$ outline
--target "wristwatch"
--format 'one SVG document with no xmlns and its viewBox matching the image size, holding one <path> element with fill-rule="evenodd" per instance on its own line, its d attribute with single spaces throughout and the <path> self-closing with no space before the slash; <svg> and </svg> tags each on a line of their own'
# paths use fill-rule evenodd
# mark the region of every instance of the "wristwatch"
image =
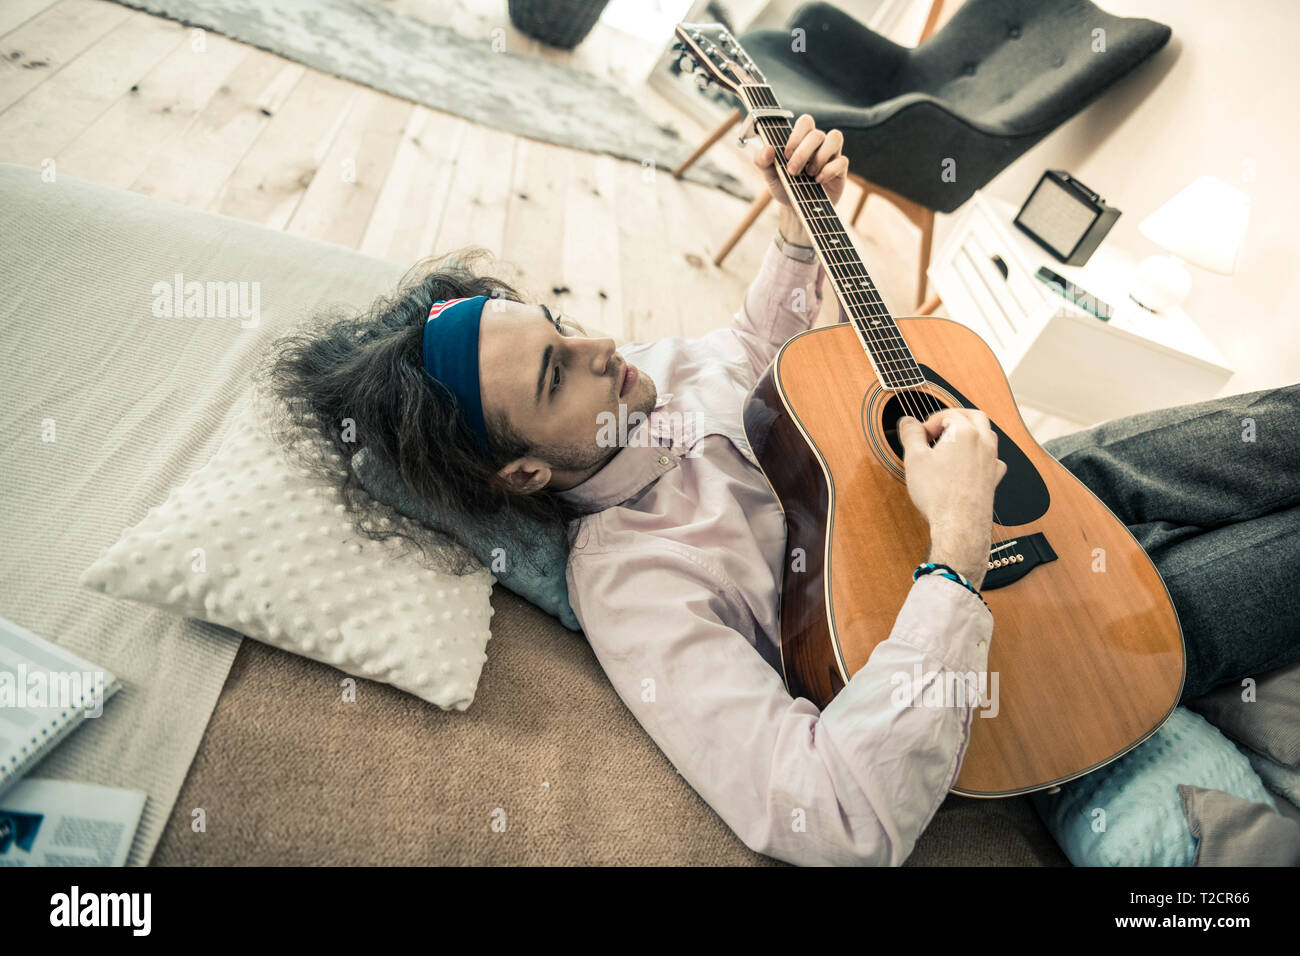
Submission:
<svg viewBox="0 0 1300 956">
<path fill-rule="evenodd" d="M 800 262 L 811 263 L 816 261 L 815 247 L 791 243 L 786 240 L 778 228 L 774 241 L 779 249 L 783 254 Z"/>
</svg>

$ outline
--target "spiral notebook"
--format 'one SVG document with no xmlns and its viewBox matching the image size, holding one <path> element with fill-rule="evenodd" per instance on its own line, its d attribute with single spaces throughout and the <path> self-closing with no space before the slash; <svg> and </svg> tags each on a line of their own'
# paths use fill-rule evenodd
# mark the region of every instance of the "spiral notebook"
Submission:
<svg viewBox="0 0 1300 956">
<path fill-rule="evenodd" d="M 104 702 L 120 689 L 120 681 L 112 674 L 0 616 L 0 794 L 4 793 L 84 720 L 97 718 L 102 712 Z"/>
</svg>

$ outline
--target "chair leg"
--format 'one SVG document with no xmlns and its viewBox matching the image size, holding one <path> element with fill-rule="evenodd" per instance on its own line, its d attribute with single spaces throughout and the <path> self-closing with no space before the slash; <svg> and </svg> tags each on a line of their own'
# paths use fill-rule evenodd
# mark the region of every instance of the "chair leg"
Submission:
<svg viewBox="0 0 1300 956">
<path fill-rule="evenodd" d="M 927 271 L 930 259 L 934 225 L 934 211 L 926 209 L 921 213 L 919 225 L 921 230 L 921 238 L 918 273 L 917 298 L 918 303 L 924 303 L 927 284 Z"/>
<path fill-rule="evenodd" d="M 920 243 L 917 279 L 917 300 L 922 310 L 929 306 L 930 311 L 937 307 L 939 301 L 937 296 L 926 300 L 927 272 L 931 255 L 935 215 L 934 211 L 851 173 L 849 178 L 861 187 L 862 192 L 857 201 L 850 225 L 855 226 L 868 197 L 872 195 L 878 195 L 899 209 L 920 231 Z M 918 311 L 919 315 L 928 315 L 929 311 Z"/>
<path fill-rule="evenodd" d="M 932 315 L 933 313 L 941 303 L 941 299 L 938 293 L 934 293 L 918 307 L 915 314 L 919 316 L 925 316 Z"/>
<path fill-rule="evenodd" d="M 713 261 L 716 266 L 720 266 L 725 258 L 766 207 L 772 200 L 772 196 L 765 183 L 759 191 L 758 196 L 751 205 L 750 209 L 738 227 L 726 241 L 718 252 Z"/>
<path fill-rule="evenodd" d="M 945 0 L 934 0 L 929 11 L 919 39 L 918 40 L 918 45 L 925 42 L 935 31 L 939 18 L 944 6 Z"/>
<path fill-rule="evenodd" d="M 673 171 L 673 176 L 680 179 L 685 171 L 692 165 L 728 131 L 737 122 L 743 117 L 744 111 L 737 106 L 729 115 L 696 149 L 682 164 Z"/>
</svg>

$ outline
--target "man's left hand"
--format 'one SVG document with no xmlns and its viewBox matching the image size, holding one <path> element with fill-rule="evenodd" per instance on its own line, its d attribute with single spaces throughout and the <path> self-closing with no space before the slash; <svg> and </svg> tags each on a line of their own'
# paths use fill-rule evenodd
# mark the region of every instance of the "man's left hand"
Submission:
<svg viewBox="0 0 1300 956">
<path fill-rule="evenodd" d="M 783 151 L 787 170 L 792 176 L 801 173 L 814 177 L 823 187 L 833 205 L 841 198 L 847 179 L 849 159 L 841 153 L 844 137 L 837 128 L 826 133 L 816 128 L 814 118 L 805 113 L 798 117 Z M 775 149 L 764 144 L 754 155 L 754 163 L 764 174 L 769 190 L 776 201 L 787 208 L 792 208 L 791 200 L 775 166 Z"/>
</svg>

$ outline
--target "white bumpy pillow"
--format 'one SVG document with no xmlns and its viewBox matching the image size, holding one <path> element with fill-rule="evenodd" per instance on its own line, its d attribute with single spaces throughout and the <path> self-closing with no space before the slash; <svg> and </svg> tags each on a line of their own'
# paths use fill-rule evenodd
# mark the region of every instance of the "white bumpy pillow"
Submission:
<svg viewBox="0 0 1300 956">
<path fill-rule="evenodd" d="M 376 542 L 357 532 L 337 490 L 293 465 L 267 429 L 269 401 L 252 388 L 234 409 L 235 418 L 217 455 L 99 557 L 79 578 L 82 586 L 234 629 L 267 644 L 329 664 L 351 675 L 386 682 L 448 710 L 465 711 L 473 700 L 490 636 L 492 574 L 480 564 L 470 574 L 455 576 L 427 568 L 413 548 L 405 554 L 399 540 Z M 410 526 L 409 520 L 376 502 L 381 525 Z"/>
</svg>

